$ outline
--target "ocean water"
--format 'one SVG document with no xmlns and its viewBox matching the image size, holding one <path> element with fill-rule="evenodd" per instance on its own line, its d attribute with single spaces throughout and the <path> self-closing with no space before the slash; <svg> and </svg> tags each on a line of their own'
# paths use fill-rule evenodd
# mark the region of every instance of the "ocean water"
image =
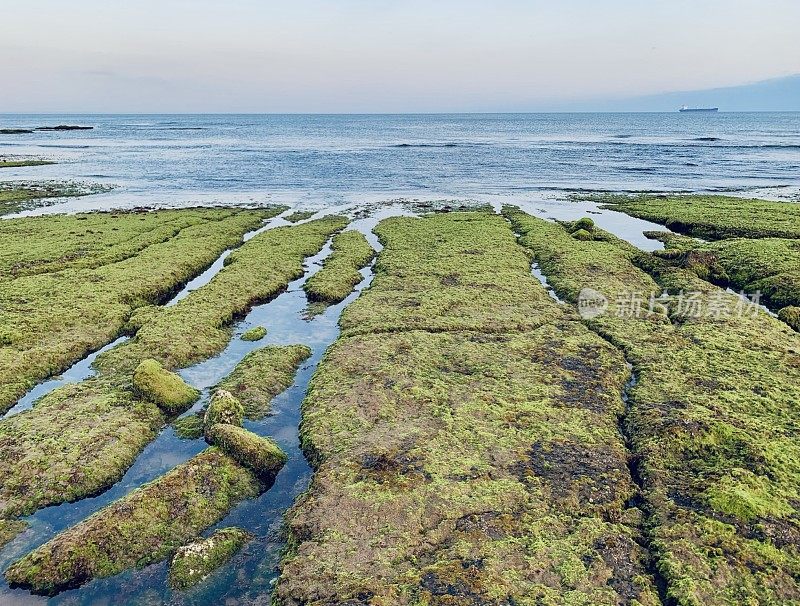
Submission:
<svg viewBox="0 0 800 606">
<path fill-rule="evenodd" d="M 312 208 L 404 198 L 457 199 L 504 202 L 556 199 L 571 191 L 668 191 L 721 192 L 778 199 L 797 199 L 800 194 L 800 113 L 746 113 L 682 114 L 675 112 L 640 114 L 297 115 L 0 115 L 0 127 L 78 124 L 95 126 L 91 131 L 51 132 L 0 136 L 0 155 L 37 155 L 59 160 L 59 165 L 3 170 L 0 180 L 67 179 L 117 186 L 113 192 L 69 203 L 54 210 L 84 210 L 94 208 L 281 201 Z"/>
</svg>

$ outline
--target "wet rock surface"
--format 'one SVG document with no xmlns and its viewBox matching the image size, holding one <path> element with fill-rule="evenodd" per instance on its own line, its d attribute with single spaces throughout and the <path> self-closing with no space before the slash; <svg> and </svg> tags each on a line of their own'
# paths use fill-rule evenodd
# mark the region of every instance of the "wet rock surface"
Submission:
<svg viewBox="0 0 800 606">
<path fill-rule="evenodd" d="M 303 447 L 317 469 L 309 491 L 288 516 L 294 546 L 284 563 L 275 596 L 279 604 L 511 604 L 555 601 L 568 594 L 595 604 L 616 604 L 635 598 L 642 604 L 659 603 L 646 567 L 647 553 L 637 544 L 638 527 L 621 522 L 637 490 L 627 468 L 626 450 L 616 425 L 624 407 L 619 394 L 627 374 L 622 356 L 556 303 L 530 274 L 530 261 L 501 217 L 485 213 L 456 213 L 421 219 L 390 219 L 377 228 L 385 248 L 378 258 L 374 283 L 341 317 L 345 335 L 330 350 L 312 381 L 304 408 Z M 421 306 L 407 306 L 409 291 L 420 293 Z M 628 575 L 616 588 L 609 581 L 619 572 Z"/>
<path fill-rule="evenodd" d="M 590 286 L 609 297 L 607 312 L 587 320 L 588 326 L 624 351 L 634 368 L 637 381 L 627 389 L 628 410 L 622 426 L 632 451 L 632 469 L 642 492 L 649 551 L 653 553 L 664 598 L 676 604 L 794 603 L 800 596 L 797 578 L 799 513 L 797 462 L 800 449 L 794 421 L 800 375 L 796 357 L 800 340 L 788 327 L 758 308 L 742 308 L 741 298 L 703 280 L 687 258 L 668 255 L 645 256 L 624 243 L 610 239 L 604 242 L 576 242 L 562 227 L 507 209 L 506 213 L 560 295 L 575 304 L 583 287 Z M 635 312 L 620 293 L 639 293 L 645 300 L 654 293 L 661 303 L 651 312 L 646 305 Z M 691 292 L 700 306 L 698 313 L 687 313 L 680 298 Z"/>
</svg>

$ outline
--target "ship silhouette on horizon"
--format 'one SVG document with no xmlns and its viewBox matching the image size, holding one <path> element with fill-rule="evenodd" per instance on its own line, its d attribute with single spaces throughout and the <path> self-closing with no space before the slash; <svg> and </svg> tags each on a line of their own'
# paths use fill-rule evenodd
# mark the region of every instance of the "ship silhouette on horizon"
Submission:
<svg viewBox="0 0 800 606">
<path fill-rule="evenodd" d="M 718 107 L 704 108 L 692 108 L 685 105 L 679 109 L 679 113 L 695 113 L 699 112 L 704 113 L 711 113 L 720 111 Z"/>
</svg>

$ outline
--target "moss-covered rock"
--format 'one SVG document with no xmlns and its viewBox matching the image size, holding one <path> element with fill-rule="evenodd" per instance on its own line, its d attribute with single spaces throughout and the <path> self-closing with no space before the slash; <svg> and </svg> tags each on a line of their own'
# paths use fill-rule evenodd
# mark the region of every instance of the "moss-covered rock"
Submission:
<svg viewBox="0 0 800 606">
<path fill-rule="evenodd" d="M 554 301 L 530 272 L 530 257 L 519 247 L 507 222 L 488 211 L 385 220 L 375 229 L 385 247 L 378 257 L 374 282 L 341 318 L 345 333 L 325 354 L 303 404 L 302 447 L 316 469 L 309 491 L 286 517 L 292 537 L 273 598 L 277 604 L 342 604 L 364 595 L 374 604 L 636 604 L 654 606 L 660 602 L 647 568 L 635 509 L 629 506 L 638 493 L 627 467 L 627 454 L 617 422 L 625 407 L 619 395 L 628 374 L 620 352 L 582 325 L 577 314 Z"/>
<path fill-rule="evenodd" d="M 142 450 L 158 433 L 164 424 L 164 415 L 155 404 L 135 398 L 130 390 L 101 378 L 97 378 L 59 388 L 43 398 L 33 408 L 0 421 L 0 518 L 30 514 L 42 507 L 77 500 L 101 491 L 120 479 Z"/>
<path fill-rule="evenodd" d="M 25 182 L 9 181 L 0 183 L 0 215 L 15 213 L 36 208 L 46 207 L 57 203 L 58 198 L 84 196 L 105 191 L 105 186 L 65 182 L 47 181 L 37 182 L 31 181 Z M 21 164 L 12 162 L 4 166 L 25 166 L 31 164 L 25 163 Z M 0 161 L 0 169 L 5 165 Z"/>
<path fill-rule="evenodd" d="M 257 326 L 246 331 L 240 336 L 241 340 L 251 342 L 259 341 L 265 337 L 267 333 L 267 329 L 262 326 Z"/>
<path fill-rule="evenodd" d="M 208 266 L 226 249 L 237 245 L 245 232 L 257 228 L 263 219 L 282 209 L 250 211 L 208 208 L 146 212 L 95 213 L 79 215 L 57 215 L 0 221 L 0 327 L 18 337 L 0 349 L 0 412 L 4 411 L 39 381 L 62 372 L 86 355 L 110 343 L 124 331 L 135 332 L 152 316 L 149 311 L 128 320 L 140 306 L 162 303 L 178 288 Z M 125 371 L 129 373 L 144 359 L 157 357 L 157 349 L 144 354 Z"/>
<path fill-rule="evenodd" d="M 206 429 L 206 439 L 209 443 L 218 447 L 242 464 L 248 467 L 261 478 L 273 479 L 287 461 L 287 456 L 273 440 L 259 436 L 241 427 L 222 423 L 217 423 Z"/>
<path fill-rule="evenodd" d="M 679 605 L 790 604 L 800 599 L 800 584 L 796 573 L 800 568 L 800 440 L 797 436 L 795 408 L 800 398 L 800 336 L 756 307 L 748 307 L 741 298 L 698 278 L 697 271 L 680 261 L 687 249 L 679 249 L 668 259 L 646 253 L 612 237 L 602 241 L 578 242 L 561 226 L 511 209 L 504 210 L 561 298 L 579 305 L 582 289 L 589 287 L 607 297 L 606 312 L 586 320 L 589 327 L 623 349 L 633 365 L 637 381 L 627 389 L 629 409 L 623 424 L 630 442 L 643 491 L 650 545 L 669 598 Z"/>
<path fill-rule="evenodd" d="M 225 266 L 210 282 L 170 307 L 162 307 L 141 326 L 133 339 L 99 356 L 94 364 L 100 371 L 119 372 L 131 372 L 143 359 L 154 358 L 167 368 L 183 368 L 212 356 L 223 350 L 230 340 L 232 319 L 247 312 L 252 306 L 275 297 L 284 290 L 290 281 L 303 276 L 303 259 L 318 252 L 332 235 L 347 225 L 347 219 L 339 216 L 329 216 L 295 226 L 278 227 L 256 235 L 227 257 Z"/>
<path fill-rule="evenodd" d="M 203 436 L 205 427 L 204 420 L 204 414 L 199 413 L 195 414 L 190 414 L 186 416 L 175 419 L 171 424 L 177 436 L 182 439 L 196 439 Z"/>
<path fill-rule="evenodd" d="M 313 354 L 311 349 L 303 345 L 293 345 L 289 346 L 269 346 L 255 350 L 246 355 L 230 375 L 221 381 L 217 388 L 228 391 L 243 404 L 246 418 L 259 419 L 269 413 L 271 401 L 276 396 L 291 386 L 295 374 L 301 363 Z"/>
<path fill-rule="evenodd" d="M 604 204 L 604 207 L 621 211 L 636 217 L 663 224 L 673 231 L 709 240 L 729 238 L 761 238 L 772 237 L 796 239 L 800 238 L 800 205 L 796 204 L 718 195 L 646 195 L 628 196 L 614 196 L 588 197 Z"/>
<path fill-rule="evenodd" d="M 591 218 L 587 217 L 584 217 L 572 223 L 569 231 L 573 233 L 579 230 L 584 230 L 588 232 L 592 232 L 594 230 L 595 224 Z"/>
<path fill-rule="evenodd" d="M 201 582 L 217 569 L 229 561 L 252 537 L 247 531 L 234 527 L 229 527 L 216 530 L 210 537 L 197 540 L 178 549 L 170 564 L 169 575 L 169 584 L 176 589 L 185 589 L 193 586 Z"/>
<path fill-rule="evenodd" d="M 778 314 L 779 319 L 786 323 L 796 331 L 800 332 L 800 307 L 792 306 L 788 306 L 781 309 Z"/>
<path fill-rule="evenodd" d="M 229 341 L 233 318 L 255 303 L 275 295 L 303 273 L 303 258 L 320 250 L 331 234 L 347 225 L 343 217 L 332 217 L 295 227 L 280 228 L 255 236 L 229 257 L 234 259 L 215 278 L 173 306 L 147 309 L 132 342 L 111 349 L 96 359 L 97 378 L 57 389 L 29 410 L 0 421 L 0 518 L 30 513 L 41 507 L 76 500 L 101 492 L 120 478 L 164 424 L 164 415 L 157 405 L 136 396 L 131 388 L 134 371 L 143 360 L 155 359 L 165 368 L 181 368 L 219 352 Z M 262 211 L 212 209 L 17 219 L 0 222 L 3 245 L 0 252 L 0 326 L 30 327 L 12 347 L 0 347 L 0 406 L 12 402 L 19 392 L 32 387 L 30 376 L 55 374 L 79 350 L 83 356 L 89 343 L 111 341 L 124 324 L 132 306 L 141 305 L 141 293 L 156 288 L 150 297 L 162 298 L 173 291 L 177 280 L 185 281 L 216 258 L 211 252 L 241 243 L 241 232 L 259 225 L 275 208 Z M 63 235 L 78 228 L 84 230 L 80 239 Z M 137 303 L 120 303 L 127 292 Z M 18 278 L 4 279 L 7 272 L 20 274 Z M 115 288 L 123 282 L 126 290 Z"/>
<path fill-rule="evenodd" d="M 531 260 L 528 252 L 517 244 L 513 233 L 503 218 L 487 212 L 455 212 L 422 218 L 394 217 L 383 221 L 373 230 L 385 245 L 391 237 L 391 253 L 381 254 L 375 262 L 372 285 L 343 311 L 340 321 L 343 335 L 418 329 L 436 331 L 471 330 L 500 333 L 516 330 L 527 330 L 562 319 L 566 310 L 559 306 L 541 306 L 540 298 L 551 299 L 545 290 L 531 286 Z"/>
<path fill-rule="evenodd" d="M 159 362 L 153 359 L 149 359 L 142 362 L 135 370 L 133 376 L 133 384 L 136 394 L 142 398 L 157 404 L 167 415 L 176 415 L 184 411 L 200 398 L 200 391 L 186 384 L 180 376 L 163 368 Z"/>
<path fill-rule="evenodd" d="M 582 241 L 590 241 L 594 239 L 593 234 L 585 229 L 578 229 L 572 232 L 572 237 L 577 240 Z"/>
<path fill-rule="evenodd" d="M 761 301 L 776 310 L 786 306 L 800 306 L 800 240 L 776 238 L 730 238 L 712 242 L 700 242 L 695 239 L 673 234 L 658 234 L 658 239 L 665 243 L 665 250 L 656 252 L 657 256 L 666 260 L 673 265 L 690 269 L 701 278 L 723 286 L 730 286 L 751 296 L 759 294 Z"/>
<path fill-rule="evenodd" d="M 153 305 L 143 305 L 143 306 L 136 308 L 128 319 L 123 328 L 123 331 L 127 334 L 134 334 L 152 318 L 159 312 L 159 306 Z"/>
<path fill-rule="evenodd" d="M 240 401 L 229 392 L 219 388 L 213 395 L 204 415 L 204 423 L 206 430 L 219 423 L 241 426 L 244 416 L 244 409 Z"/>
<path fill-rule="evenodd" d="M 19 520 L 12 520 L 0 519 L 0 549 L 1 549 L 29 526 L 26 522 Z"/>
<path fill-rule="evenodd" d="M 306 220 L 310 218 L 316 214 L 316 211 L 306 210 L 298 210 L 291 213 L 285 217 L 286 220 L 293 223 Z"/>
<path fill-rule="evenodd" d="M 55 162 L 46 160 L 0 157 L 0 168 L 13 168 L 37 166 L 56 164 Z"/>
<path fill-rule="evenodd" d="M 127 569 L 139 567 L 165 559 L 175 550 L 218 521 L 241 500 L 257 496 L 265 487 L 252 472 L 216 448 L 212 447 L 180 465 L 165 475 L 141 487 L 60 534 L 13 564 L 4 574 L 9 583 L 29 588 L 37 593 L 50 594 L 78 586 L 92 579 L 115 575 Z"/>
<path fill-rule="evenodd" d="M 321 270 L 309 278 L 304 285 L 309 301 L 335 304 L 345 299 L 363 278 L 359 270 L 367 265 L 374 256 L 374 251 L 364 235 L 357 231 L 347 231 L 334 236 L 332 243 L 332 253 L 324 262 Z"/>
</svg>

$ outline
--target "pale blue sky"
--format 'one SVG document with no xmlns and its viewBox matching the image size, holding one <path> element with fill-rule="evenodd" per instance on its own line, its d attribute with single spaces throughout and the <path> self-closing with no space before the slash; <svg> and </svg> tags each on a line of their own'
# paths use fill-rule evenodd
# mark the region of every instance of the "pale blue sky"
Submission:
<svg viewBox="0 0 800 606">
<path fill-rule="evenodd" d="M 165 111 L 322 112 L 501 111 L 552 109 L 578 101 L 731 85 L 800 72 L 800 0 L 499 0 L 480 2 L 468 0 L 295 0 L 291 2 L 183 0 L 143 0 L 125 3 L 106 0 L 29 0 L 16 3 L 0 24 L 0 111 L 63 111 L 156 112 Z"/>
</svg>

